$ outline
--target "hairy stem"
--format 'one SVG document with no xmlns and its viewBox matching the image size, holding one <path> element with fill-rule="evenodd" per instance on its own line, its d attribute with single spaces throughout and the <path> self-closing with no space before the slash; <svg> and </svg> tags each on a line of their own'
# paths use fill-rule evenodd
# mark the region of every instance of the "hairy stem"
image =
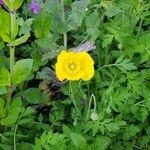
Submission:
<svg viewBox="0 0 150 150">
<path fill-rule="evenodd" d="M 11 75 L 12 75 L 15 62 L 14 57 L 15 59 L 15 47 L 11 47 L 10 45 L 10 71 Z"/>
<path fill-rule="evenodd" d="M 13 140 L 14 146 L 14 150 L 18 149 L 16 147 L 16 136 L 18 125 L 18 124 L 15 125 L 14 134 Z"/>
<path fill-rule="evenodd" d="M 89 103 L 87 112 L 85 121 L 86 123 L 89 117 L 91 106 L 93 100 L 94 104 L 94 111 L 93 111 L 95 114 L 96 110 L 96 106 L 97 108 L 96 103 L 95 95 L 93 94 L 91 94 Z"/>
<path fill-rule="evenodd" d="M 69 82 L 70 94 L 70 96 L 74 105 L 77 112 L 79 112 L 79 109 L 76 103 L 76 102 L 73 91 L 71 82 Z"/>
<path fill-rule="evenodd" d="M 61 20 L 62 18 L 62 23 L 65 23 L 65 13 L 64 4 L 64 0 L 61 0 L 62 13 L 62 17 Z M 67 49 L 67 35 L 66 31 L 63 35 L 64 43 L 64 48 Z"/>
</svg>

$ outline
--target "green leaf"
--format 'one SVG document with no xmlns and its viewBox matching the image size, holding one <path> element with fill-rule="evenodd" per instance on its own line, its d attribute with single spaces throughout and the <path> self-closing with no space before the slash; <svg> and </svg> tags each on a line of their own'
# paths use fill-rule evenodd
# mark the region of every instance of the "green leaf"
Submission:
<svg viewBox="0 0 150 150">
<path fill-rule="evenodd" d="M 103 6 L 106 11 L 107 12 L 105 12 L 108 17 L 113 17 L 123 11 L 118 7 L 116 6 L 112 3 L 108 1 L 102 1 L 101 4 Z"/>
<path fill-rule="evenodd" d="M 1 150 L 11 150 L 12 149 L 11 146 L 9 146 L 5 144 L 0 143 L 0 146 Z"/>
<path fill-rule="evenodd" d="M 86 27 L 89 28 L 98 27 L 100 22 L 99 17 L 98 11 L 95 10 L 95 11 L 88 16 L 86 18 Z"/>
<path fill-rule="evenodd" d="M 7 116 L 1 120 L 1 124 L 5 126 L 9 126 L 14 124 L 17 120 L 20 112 L 21 112 L 21 107 L 22 105 L 21 98 L 17 98 L 13 100 L 11 104 L 10 109 Z"/>
<path fill-rule="evenodd" d="M 49 133 L 44 132 L 40 138 L 35 140 L 35 143 L 34 150 L 39 150 L 44 149 L 48 150 L 51 149 L 60 150 L 58 149 L 62 150 L 65 150 L 64 146 L 65 140 L 65 136 L 62 134 L 57 133 L 53 133 L 52 131 L 47 132 Z"/>
<path fill-rule="evenodd" d="M 24 35 L 22 34 L 30 33 L 32 22 L 33 24 L 33 20 L 34 19 L 30 18 L 28 19 L 24 22 L 22 24 L 20 30 L 19 35 Z"/>
<path fill-rule="evenodd" d="M 99 136 L 91 146 L 92 149 L 95 150 L 99 150 L 97 149 L 102 150 L 107 150 L 108 147 L 111 141 L 109 137 L 103 136 L 100 137 Z"/>
<path fill-rule="evenodd" d="M 30 36 L 30 34 L 28 33 L 19 38 L 10 43 L 9 46 L 17 46 L 26 42 Z"/>
<path fill-rule="evenodd" d="M 124 132 L 123 138 L 128 140 L 132 137 L 133 137 L 140 131 L 139 127 L 134 125 L 130 125 L 129 127 L 126 127 L 125 134 Z"/>
<path fill-rule="evenodd" d="M 17 145 L 17 149 L 20 150 L 33 150 L 33 145 L 29 143 L 20 143 L 18 144 Z"/>
<path fill-rule="evenodd" d="M 87 15 L 86 22 L 86 26 L 88 35 L 91 36 L 91 40 L 94 41 L 97 39 L 100 34 L 99 26 L 100 24 L 99 16 L 98 11 L 95 10 L 95 11 L 88 16 Z"/>
<path fill-rule="evenodd" d="M 8 42 L 9 43 L 11 41 L 10 36 L 10 31 L 11 27 L 10 26 L 11 22 L 10 15 L 9 13 L 2 9 L 1 8 L 0 6 L 0 32 L 1 30 L 0 35 L 4 42 Z"/>
<path fill-rule="evenodd" d="M 103 39 L 104 39 L 102 43 L 102 47 L 104 48 L 108 46 L 108 45 L 112 43 L 113 37 L 113 35 L 109 34 L 105 34 L 107 35 L 104 35 Z"/>
<path fill-rule="evenodd" d="M 5 86 L 9 85 L 10 75 L 9 71 L 5 68 L 2 68 L 0 71 L 0 86 Z"/>
<path fill-rule="evenodd" d="M 85 138 L 81 135 L 77 133 L 72 133 L 70 134 L 71 138 L 71 139 L 74 145 L 78 148 L 80 148 L 84 150 L 86 148 L 87 144 Z"/>
<path fill-rule="evenodd" d="M 35 104 L 44 103 L 45 101 L 45 100 L 44 96 L 42 92 L 40 92 L 40 90 L 36 88 L 31 88 L 27 89 L 24 93 L 24 95 L 27 101 L 33 104 Z"/>
<path fill-rule="evenodd" d="M 8 0 L 3 0 L 4 2 L 11 11 L 15 11 L 16 10 L 22 5 L 23 1 L 24 0 L 10 0 L 12 1 Z"/>
<path fill-rule="evenodd" d="M 108 123 L 110 124 L 106 124 L 105 127 L 108 131 L 113 132 L 114 132 L 118 130 L 119 130 L 119 128 L 117 124 L 118 123 Z"/>
<path fill-rule="evenodd" d="M 5 107 L 5 101 L 4 100 L 0 98 L 0 118 L 3 118 L 4 117 L 6 112 Z"/>
<path fill-rule="evenodd" d="M 38 14 L 34 21 L 33 26 L 34 24 L 34 33 L 37 39 L 38 38 L 47 37 L 50 33 L 51 26 L 52 22 L 52 18 L 50 14 L 43 11 L 39 14 Z"/>
<path fill-rule="evenodd" d="M 69 32 L 71 30 L 77 30 L 82 24 L 82 22 L 84 18 L 86 12 L 87 2 L 88 1 L 83 0 L 81 1 L 76 1 L 72 3 L 71 8 L 71 12 L 69 14 L 67 19 L 66 20 L 68 21 L 66 21 Z"/>
<path fill-rule="evenodd" d="M 4 42 L 0 41 L 0 50 L 1 50 L 5 47 Z"/>
<path fill-rule="evenodd" d="M 14 67 L 13 73 L 12 76 L 12 83 L 14 84 L 18 84 L 26 80 L 29 75 L 31 72 L 33 64 L 33 60 L 31 59 L 25 59 L 17 61 Z"/>
<path fill-rule="evenodd" d="M 138 68 L 133 64 L 135 63 L 132 63 L 130 59 L 124 59 L 124 58 L 123 54 L 122 56 L 120 56 L 117 60 L 115 64 L 117 64 L 118 68 L 124 72 L 125 71 L 134 70 Z"/>
<path fill-rule="evenodd" d="M 7 89 L 4 87 L 0 87 L 0 95 L 6 94 L 7 93 Z"/>
</svg>

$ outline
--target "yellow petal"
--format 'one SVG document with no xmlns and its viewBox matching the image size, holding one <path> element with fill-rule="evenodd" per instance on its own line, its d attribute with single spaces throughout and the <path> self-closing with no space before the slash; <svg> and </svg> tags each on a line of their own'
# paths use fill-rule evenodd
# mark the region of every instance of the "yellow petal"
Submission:
<svg viewBox="0 0 150 150">
<path fill-rule="evenodd" d="M 80 59 L 82 62 L 82 69 L 84 73 L 84 76 L 81 78 L 84 80 L 90 80 L 94 75 L 94 62 L 91 56 L 86 52 L 82 52 L 78 54 L 80 58 Z"/>
</svg>

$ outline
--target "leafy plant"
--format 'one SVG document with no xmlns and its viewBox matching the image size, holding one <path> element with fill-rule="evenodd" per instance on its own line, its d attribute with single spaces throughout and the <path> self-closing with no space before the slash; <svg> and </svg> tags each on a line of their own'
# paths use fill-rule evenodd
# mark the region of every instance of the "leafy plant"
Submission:
<svg viewBox="0 0 150 150">
<path fill-rule="evenodd" d="M 150 28 L 150 2 L 147 0 L 106 1 L 106 0 L 42 0 L 0 0 L 0 149 L 5 150 L 39 150 L 43 149 L 48 150 L 108 150 L 132 150 L 139 149 L 148 150 L 150 147 L 150 124 L 149 120 L 150 110 Z M 94 61 L 94 77 L 89 81 L 80 80 L 71 82 L 66 80 L 59 81 L 56 72 L 56 63 L 60 57 L 61 50 L 68 50 L 69 54 L 71 50 L 77 54 L 86 51 Z M 83 71 L 90 69 L 89 62 L 85 63 L 85 60 L 80 60 L 80 65 L 87 64 Z M 67 62 L 70 64 L 71 59 Z M 76 61 L 75 65 L 79 65 Z M 83 79 L 81 73 L 80 77 Z"/>
</svg>

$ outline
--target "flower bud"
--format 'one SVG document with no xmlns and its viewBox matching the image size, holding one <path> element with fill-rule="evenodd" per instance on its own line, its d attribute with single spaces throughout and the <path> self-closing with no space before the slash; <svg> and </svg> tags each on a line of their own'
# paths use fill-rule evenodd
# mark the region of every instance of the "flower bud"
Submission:
<svg viewBox="0 0 150 150">
<path fill-rule="evenodd" d="M 95 121 L 99 119 L 99 117 L 97 113 L 95 112 L 93 112 L 90 117 L 93 121 Z"/>
</svg>

